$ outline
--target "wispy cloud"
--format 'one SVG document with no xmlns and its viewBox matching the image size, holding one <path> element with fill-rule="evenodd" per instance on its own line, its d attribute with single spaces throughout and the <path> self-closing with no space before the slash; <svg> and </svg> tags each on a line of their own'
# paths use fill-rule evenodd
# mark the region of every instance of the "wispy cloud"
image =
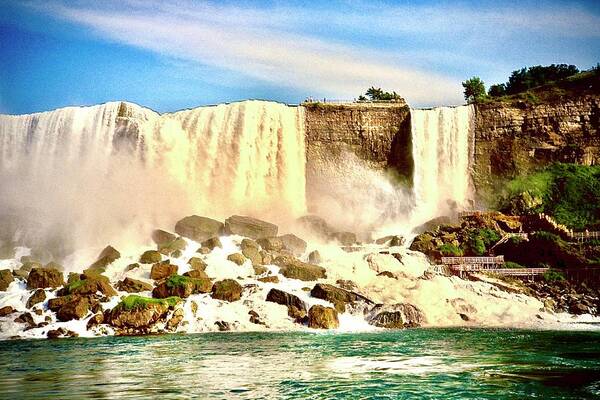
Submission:
<svg viewBox="0 0 600 400">
<path fill-rule="evenodd" d="M 318 6 L 314 8 L 227 6 L 185 1 L 167 4 L 156 1 L 125 0 L 117 2 L 103 2 L 101 8 L 90 2 L 67 3 L 48 5 L 33 4 L 56 16 L 89 27 L 103 37 L 179 59 L 226 70 L 254 79 L 286 87 L 298 88 L 315 95 L 353 97 L 372 84 L 397 90 L 413 104 L 456 104 L 462 101 L 460 83 L 453 74 L 436 72 L 427 66 L 435 55 L 443 54 L 451 63 L 473 64 L 477 62 L 472 54 L 445 48 L 442 38 L 464 40 L 464 47 L 473 46 L 473 40 L 480 45 L 517 32 L 566 37 L 575 36 L 600 37 L 600 18 L 576 6 L 514 9 L 506 7 L 479 10 L 465 7 L 399 6 L 384 7 L 373 3 L 350 3 L 343 12 L 330 6 Z M 388 42 L 398 40 L 393 51 L 389 46 L 379 46 L 374 38 L 382 38 Z M 429 47 L 422 53 L 415 50 L 418 40 L 429 40 Z M 347 40 L 348 34 L 366 36 L 361 40 Z M 425 33 L 428 39 L 421 38 Z"/>
</svg>

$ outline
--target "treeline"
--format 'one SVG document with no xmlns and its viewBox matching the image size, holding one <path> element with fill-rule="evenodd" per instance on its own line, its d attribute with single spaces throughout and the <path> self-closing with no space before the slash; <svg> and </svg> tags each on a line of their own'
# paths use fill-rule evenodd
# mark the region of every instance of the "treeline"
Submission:
<svg viewBox="0 0 600 400">
<path fill-rule="evenodd" d="M 467 80 L 462 83 L 464 90 L 465 99 L 470 103 L 484 100 L 487 98 L 495 98 L 523 93 L 533 88 L 541 86 L 550 83 L 560 81 L 579 73 L 580 71 L 575 65 L 559 64 L 553 64 L 548 66 L 544 66 L 538 65 L 513 71 L 506 83 L 495 84 L 490 86 L 488 91 L 486 91 L 484 82 L 478 77 L 473 77 Z M 600 74 L 600 64 L 590 70 L 596 74 Z"/>
<path fill-rule="evenodd" d="M 369 100 L 374 101 L 397 101 L 402 99 L 400 95 L 395 92 L 396 91 L 390 92 L 384 91 L 380 88 L 376 88 L 372 86 L 364 93 L 366 94 L 358 96 L 358 101 L 365 101 Z"/>
</svg>

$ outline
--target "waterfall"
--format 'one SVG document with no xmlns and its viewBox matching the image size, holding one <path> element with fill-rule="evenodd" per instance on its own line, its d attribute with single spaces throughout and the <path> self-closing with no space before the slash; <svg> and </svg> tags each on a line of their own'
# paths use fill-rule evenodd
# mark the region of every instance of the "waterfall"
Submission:
<svg viewBox="0 0 600 400">
<path fill-rule="evenodd" d="M 467 208 L 472 197 L 472 191 L 470 173 L 471 150 L 472 146 L 471 140 L 473 127 L 473 107 L 469 105 L 457 107 L 442 107 L 425 110 L 411 109 L 412 154 L 414 163 L 413 182 L 413 193 L 415 201 L 415 207 L 413 211 L 413 220 L 418 223 L 460 209 Z"/>
<path fill-rule="evenodd" d="M 0 115 L 0 211 L 15 216 L 17 228 L 23 228 L 25 219 L 32 219 L 36 227 L 27 234 L 47 237 L 66 232 L 81 245 L 90 244 L 88 239 L 112 240 L 110 234 L 139 232 L 140 225 L 163 224 L 169 229 L 176 218 L 195 213 L 222 218 L 235 213 L 244 213 L 279 220 L 296 217 L 305 212 L 305 154 L 303 109 L 271 102 L 246 101 L 199 108 L 161 115 L 151 110 L 128 103 L 115 102 L 89 107 L 70 107 L 48 112 L 17 116 Z"/>
</svg>

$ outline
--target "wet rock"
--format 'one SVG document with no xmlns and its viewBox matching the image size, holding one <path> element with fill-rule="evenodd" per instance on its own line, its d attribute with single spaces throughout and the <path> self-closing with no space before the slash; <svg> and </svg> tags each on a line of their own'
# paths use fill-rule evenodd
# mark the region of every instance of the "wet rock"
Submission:
<svg viewBox="0 0 600 400">
<path fill-rule="evenodd" d="M 269 265 L 272 263 L 273 259 L 272 255 L 268 251 L 262 250 L 260 251 L 260 255 L 262 259 L 262 264 L 265 265 Z"/>
<path fill-rule="evenodd" d="M 11 283 L 13 282 L 14 278 L 12 272 L 8 269 L 3 269 L 5 270 L 0 270 L 0 291 L 6 291 Z"/>
<path fill-rule="evenodd" d="M 219 331 L 231 331 L 232 329 L 232 327 L 230 323 L 223 321 L 216 321 L 215 324 L 218 328 Z"/>
<path fill-rule="evenodd" d="M 243 239 L 240 246 L 242 253 L 246 258 L 250 259 L 253 265 L 261 265 L 263 262 L 262 257 L 260 254 L 260 248 L 257 242 L 253 240 L 249 239 Z"/>
<path fill-rule="evenodd" d="M 401 246 L 405 243 L 405 239 L 401 236 L 395 235 L 390 235 L 383 237 L 376 240 L 375 243 L 381 245 L 387 244 L 390 247 Z"/>
<path fill-rule="evenodd" d="M 77 281 L 81 280 L 81 274 L 79 274 L 75 272 L 70 272 L 68 275 L 67 280 L 67 284 L 71 284 Z"/>
<path fill-rule="evenodd" d="M 188 276 L 172 275 L 153 289 L 152 297 L 162 299 L 175 296 L 182 298 L 186 298 L 195 293 L 206 293 L 211 291 L 212 287 L 212 282 L 207 278 L 192 278 Z"/>
<path fill-rule="evenodd" d="M 78 337 L 78 334 L 75 332 L 61 327 L 55 330 L 49 330 L 47 333 L 47 337 L 50 339 L 55 339 L 63 337 L 65 338 L 69 338 Z"/>
<path fill-rule="evenodd" d="M 185 276 L 196 279 L 210 279 L 204 270 L 191 270 L 187 272 L 182 275 Z"/>
<path fill-rule="evenodd" d="M 234 253 L 229 255 L 228 255 L 227 259 L 232 262 L 240 266 L 244 264 L 246 259 L 243 254 L 239 253 Z"/>
<path fill-rule="evenodd" d="M 205 217 L 194 215 L 183 218 L 177 222 L 175 228 L 176 233 L 182 236 L 198 242 L 203 242 L 210 238 L 221 235 L 223 232 L 224 224 L 218 221 Z"/>
<path fill-rule="evenodd" d="M 360 301 L 370 304 L 374 303 L 365 297 L 356 293 L 328 284 L 317 283 L 313 288 L 310 293 L 312 297 L 322 299 L 331 302 L 339 313 L 345 312 L 346 304 L 354 305 L 356 303 Z"/>
<path fill-rule="evenodd" d="M 461 313 L 466 315 L 473 314 L 477 313 L 477 309 L 472 305 L 462 298 L 454 298 L 456 299 L 447 300 L 451 305 L 457 313 L 461 314 Z"/>
<path fill-rule="evenodd" d="M 27 289 L 46 288 L 50 287 L 54 288 L 59 287 L 64 285 L 64 277 L 62 272 L 56 269 L 50 268 L 33 268 L 29 274 L 27 281 Z"/>
<path fill-rule="evenodd" d="M 117 295 L 117 293 L 112 287 L 108 278 L 101 275 L 88 275 L 84 274 L 81 279 L 65 286 L 57 292 L 59 296 L 65 296 L 71 294 L 83 296 L 88 295 L 94 295 L 98 293 L 109 297 Z"/>
<path fill-rule="evenodd" d="M 13 307 L 9 306 L 5 306 L 1 308 L 0 309 L 0 317 L 4 317 L 11 314 L 15 312 L 15 310 Z"/>
<path fill-rule="evenodd" d="M 162 256 L 161 253 L 155 250 L 148 250 L 143 253 L 138 261 L 142 264 L 152 264 L 160 262 L 162 260 Z"/>
<path fill-rule="evenodd" d="M 322 239 L 328 239 L 335 230 L 322 218 L 318 216 L 314 215 L 305 215 L 307 216 L 300 217 L 297 221 L 303 228 L 307 229 L 313 233 L 318 235 Z"/>
<path fill-rule="evenodd" d="M 171 318 L 168 319 L 167 324 L 167 329 L 171 331 L 175 331 L 182 321 L 183 321 L 184 313 L 182 308 L 176 308 L 173 313 L 171 317 Z"/>
<path fill-rule="evenodd" d="M 333 240 L 337 241 L 340 245 L 345 246 L 349 246 L 353 245 L 358 242 L 355 234 L 351 232 L 335 232 L 331 234 L 330 238 Z"/>
<path fill-rule="evenodd" d="M 193 270 L 205 271 L 206 267 L 208 266 L 206 262 L 200 258 L 198 257 L 191 257 L 188 261 L 188 265 L 190 265 L 190 268 Z"/>
<path fill-rule="evenodd" d="M 64 267 L 60 264 L 53 261 L 51 261 L 44 266 L 44 268 L 49 269 L 55 269 L 62 272 L 63 270 L 64 272 Z"/>
<path fill-rule="evenodd" d="M 170 242 L 158 245 L 158 250 L 161 254 L 168 255 L 172 257 L 176 258 L 181 255 L 183 250 L 187 247 L 187 243 L 184 239 L 180 237 L 181 238 L 177 238 Z"/>
<path fill-rule="evenodd" d="M 463 313 L 459 313 L 459 315 L 463 321 L 470 321 L 470 320 L 469 316 Z"/>
<path fill-rule="evenodd" d="M 259 314 L 253 310 L 250 310 L 248 313 L 249 317 L 249 321 L 254 324 L 262 325 L 266 325 L 265 324 L 260 318 Z"/>
<path fill-rule="evenodd" d="M 398 329 L 418 327 L 426 321 L 423 313 L 418 308 L 413 305 L 405 303 L 400 303 L 393 305 L 378 305 L 372 309 L 369 315 L 369 324 L 379 327 L 393 329 Z"/>
<path fill-rule="evenodd" d="M 326 307 L 319 305 L 314 305 L 309 309 L 308 316 L 308 327 L 316 329 L 335 329 L 339 327 L 338 314 L 336 310 L 330 307 Z"/>
<path fill-rule="evenodd" d="M 134 263 L 127 265 L 127 267 L 125 268 L 125 272 L 128 272 L 132 270 L 136 269 L 140 267 L 140 264 L 136 263 Z"/>
<path fill-rule="evenodd" d="M 72 299 L 61 307 L 60 308 L 57 313 L 57 319 L 64 322 L 69 321 L 75 319 L 81 319 L 86 316 L 89 311 L 89 302 L 86 297 L 74 296 Z"/>
<path fill-rule="evenodd" d="M 378 272 L 377 276 L 381 276 L 390 278 L 395 279 L 397 280 L 398 278 L 392 272 L 388 271 L 383 271 L 379 273 Z"/>
<path fill-rule="evenodd" d="M 145 291 L 150 291 L 153 287 L 149 284 L 145 282 L 127 277 L 123 280 L 118 282 L 117 285 L 118 290 L 123 291 L 130 293 L 137 293 Z"/>
<path fill-rule="evenodd" d="M 262 265 L 253 265 L 253 268 L 255 275 L 262 275 L 268 272 L 269 271 L 268 268 Z"/>
<path fill-rule="evenodd" d="M 241 299 L 242 287 L 236 280 L 230 279 L 226 279 L 224 280 L 215 282 L 212 288 L 211 297 L 215 299 L 231 302 Z"/>
<path fill-rule="evenodd" d="M 27 302 L 27 308 L 31 308 L 35 305 L 42 302 L 46 299 L 46 294 L 44 290 L 42 289 L 37 289 L 29 298 Z"/>
<path fill-rule="evenodd" d="M 15 321 L 13 322 L 26 324 L 28 328 L 32 328 L 36 326 L 33 317 L 30 313 L 26 312 L 27 313 L 23 313 L 13 320 Z"/>
<path fill-rule="evenodd" d="M 279 283 L 279 279 L 278 276 L 274 275 L 272 275 L 270 276 L 262 277 L 257 279 L 258 281 L 266 283 Z"/>
<path fill-rule="evenodd" d="M 21 270 L 29 272 L 34 268 L 42 268 L 43 266 L 40 262 L 28 259 L 25 261 L 23 261 L 23 265 L 20 267 L 20 271 Z"/>
<path fill-rule="evenodd" d="M 267 237 L 266 238 L 262 238 L 257 240 L 257 243 L 265 250 L 271 252 L 277 252 L 281 251 L 284 247 L 284 244 L 280 237 Z"/>
<path fill-rule="evenodd" d="M 117 329 L 117 334 L 137 334 L 150 332 L 154 327 L 157 322 L 165 320 L 170 310 L 180 303 L 181 299 L 173 298 L 162 300 L 150 299 L 137 296 L 135 297 L 129 296 L 123 300 L 113 309 L 105 313 L 105 322 Z"/>
<path fill-rule="evenodd" d="M 87 268 L 89 269 L 96 270 L 100 272 L 105 272 L 106 267 L 121 257 L 120 252 L 113 247 L 109 245 L 109 246 L 105 247 L 99 255 L 96 261 Z"/>
<path fill-rule="evenodd" d="M 320 264 L 322 261 L 321 256 L 318 250 L 313 250 L 315 251 L 310 252 L 308 256 L 308 262 L 312 264 Z"/>
<path fill-rule="evenodd" d="M 273 288 L 267 293 L 266 301 L 284 305 L 288 308 L 288 315 L 296 318 L 300 313 L 300 311 L 306 311 L 306 304 L 296 296 L 275 288 Z"/>
<path fill-rule="evenodd" d="M 280 267 L 280 273 L 284 276 L 290 279 L 296 279 L 306 281 L 314 281 L 319 279 L 326 278 L 326 270 L 322 267 L 315 265 L 302 262 L 292 257 L 283 257 L 279 256 L 272 262 Z"/>
<path fill-rule="evenodd" d="M 172 242 L 176 240 L 177 236 L 176 235 L 166 231 L 159 229 L 153 231 L 151 237 L 155 244 L 158 246 L 164 245 Z"/>
<path fill-rule="evenodd" d="M 234 215 L 225 220 L 225 233 L 239 235 L 253 239 L 257 239 L 276 236 L 277 235 L 278 227 L 271 223 L 254 218 L 245 216 Z"/>
<path fill-rule="evenodd" d="M 278 237 L 282 242 L 284 248 L 292 252 L 295 256 L 300 257 L 306 250 L 307 246 L 307 242 L 293 234 L 286 234 Z"/>
<path fill-rule="evenodd" d="M 219 237 L 213 237 L 206 240 L 201 243 L 202 248 L 208 249 L 210 251 L 214 250 L 214 248 L 221 248 L 223 247 Z"/>
<path fill-rule="evenodd" d="M 167 261 L 157 263 L 152 266 L 150 274 L 150 278 L 154 280 L 160 280 L 165 279 L 169 277 L 174 274 L 176 274 L 178 270 L 178 266 L 171 264 Z"/>
<path fill-rule="evenodd" d="M 341 288 L 350 291 L 357 291 L 358 289 L 357 285 L 351 280 L 337 279 L 336 284 Z"/>
<path fill-rule="evenodd" d="M 86 325 L 86 330 L 90 330 L 94 327 L 103 323 L 104 321 L 104 317 L 103 313 L 98 313 L 94 315 L 88 320 L 88 321 Z"/>
</svg>

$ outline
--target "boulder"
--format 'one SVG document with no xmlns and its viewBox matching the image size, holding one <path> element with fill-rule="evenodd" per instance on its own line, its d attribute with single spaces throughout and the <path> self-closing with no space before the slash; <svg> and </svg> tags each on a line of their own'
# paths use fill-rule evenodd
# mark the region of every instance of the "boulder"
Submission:
<svg viewBox="0 0 600 400">
<path fill-rule="evenodd" d="M 396 279 L 396 280 L 398 279 L 396 275 L 395 276 L 392 272 L 385 270 L 387 271 L 383 271 L 377 274 L 377 276 L 388 277 L 386 278 Z"/>
<path fill-rule="evenodd" d="M 192 270 L 205 271 L 206 267 L 208 266 L 206 262 L 200 258 L 198 257 L 192 257 L 188 260 L 188 264 Z"/>
<path fill-rule="evenodd" d="M 176 240 L 177 236 L 169 232 L 159 229 L 155 229 L 152 233 L 151 237 L 154 242 L 158 246 L 170 243 Z"/>
<path fill-rule="evenodd" d="M 256 279 L 259 281 L 265 283 L 279 283 L 279 280 L 278 276 L 274 275 L 272 275 L 270 276 L 263 277 Z"/>
<path fill-rule="evenodd" d="M 262 264 L 265 265 L 269 265 L 272 263 L 273 259 L 273 258 L 272 254 L 267 251 L 261 249 L 260 254 L 262 260 Z"/>
<path fill-rule="evenodd" d="M 140 267 L 140 264 L 136 263 L 133 263 L 126 266 L 125 271 L 126 272 L 136 269 Z"/>
<path fill-rule="evenodd" d="M 82 296 L 74 295 L 68 295 L 66 296 L 60 296 L 55 298 L 49 299 L 47 305 L 49 310 L 56 312 L 63 306 L 68 303 L 74 301 L 74 299 Z"/>
<path fill-rule="evenodd" d="M 277 235 L 278 227 L 271 223 L 254 218 L 245 216 L 234 215 L 225 220 L 225 233 L 243 236 L 254 239 L 258 239 L 268 237 L 272 237 Z"/>
<path fill-rule="evenodd" d="M 62 272 L 56 269 L 48 268 L 33 268 L 29 274 L 27 281 L 27 289 L 46 288 L 50 287 L 54 288 L 59 287 L 64 285 L 64 277 Z"/>
<path fill-rule="evenodd" d="M 142 264 L 152 264 L 160 262 L 162 260 L 162 256 L 161 253 L 155 250 L 148 250 L 143 253 L 138 261 Z"/>
<path fill-rule="evenodd" d="M 253 265 L 253 268 L 255 275 L 262 275 L 268 272 L 269 271 L 268 268 L 262 265 Z"/>
<path fill-rule="evenodd" d="M 362 301 L 368 304 L 373 304 L 370 300 L 365 297 L 349 291 L 329 284 L 318 283 L 313 288 L 310 293 L 312 297 L 322 299 L 331 302 L 334 306 L 337 312 L 341 313 L 345 312 L 346 304 L 353 304 L 359 301 Z"/>
<path fill-rule="evenodd" d="M 0 291 L 6 291 L 11 283 L 13 282 L 14 278 L 12 272 L 8 269 L 3 269 L 5 270 L 0 270 Z"/>
<path fill-rule="evenodd" d="M 283 291 L 278 289 L 273 288 L 267 293 L 266 301 L 284 305 L 288 308 L 288 315 L 295 318 L 304 311 L 304 315 L 306 312 L 306 304 L 296 296 Z"/>
<path fill-rule="evenodd" d="M 153 289 L 152 285 L 142 281 L 127 277 L 123 280 L 118 282 L 117 285 L 118 290 L 123 291 L 130 293 L 136 293 L 144 291 L 149 291 Z"/>
<path fill-rule="evenodd" d="M 390 247 L 401 246 L 405 243 L 405 239 L 401 236 L 395 235 L 390 235 L 383 237 L 376 240 L 375 243 L 381 245 L 387 244 Z"/>
<path fill-rule="evenodd" d="M 189 271 L 184 273 L 183 276 L 185 276 L 196 279 L 210 279 L 204 270 L 191 270 Z"/>
<path fill-rule="evenodd" d="M 400 303 L 393 305 L 378 305 L 371 310 L 368 317 L 369 324 L 379 327 L 393 329 L 399 329 L 417 327 L 421 326 L 425 321 L 425 316 L 418 308 L 413 305 L 405 303 Z"/>
<path fill-rule="evenodd" d="M 102 250 L 98 257 L 96 261 L 88 267 L 89 269 L 96 270 L 103 272 L 109 264 L 120 258 L 120 252 L 113 247 L 109 245 Z"/>
<path fill-rule="evenodd" d="M 243 254 L 239 253 L 234 253 L 229 255 L 228 254 L 227 260 L 228 260 L 240 266 L 244 264 L 246 259 Z"/>
<path fill-rule="evenodd" d="M 326 278 L 326 270 L 322 267 L 315 265 L 302 262 L 292 257 L 280 256 L 273 261 L 274 264 L 280 267 L 280 273 L 284 276 L 290 279 L 296 279 L 304 281 L 314 281 L 319 279 Z"/>
<path fill-rule="evenodd" d="M 330 307 L 326 307 L 321 305 L 314 305 L 309 309 L 308 316 L 308 327 L 318 329 L 335 329 L 339 327 L 338 314 L 336 310 Z"/>
<path fill-rule="evenodd" d="M 34 268 L 42 268 L 43 266 L 40 262 L 28 259 L 25 261 L 23 261 L 23 263 L 21 267 L 20 268 L 21 270 L 29 272 Z"/>
<path fill-rule="evenodd" d="M 70 301 L 66 302 L 57 312 L 57 319 L 64 322 L 69 321 L 75 319 L 81 319 L 85 317 L 89 311 L 90 306 L 87 297 L 73 296 Z"/>
<path fill-rule="evenodd" d="M 215 299 L 231 302 L 241 299 L 242 287 L 236 280 L 230 279 L 226 279 L 224 280 L 215 282 L 212 289 L 211 297 Z"/>
<path fill-rule="evenodd" d="M 150 278 L 154 280 L 160 280 L 165 279 L 169 277 L 174 274 L 176 274 L 178 270 L 178 266 L 171 264 L 167 261 L 157 263 L 152 266 L 150 274 Z"/>
<path fill-rule="evenodd" d="M 177 222 L 175 228 L 176 233 L 182 236 L 198 242 L 202 242 L 210 238 L 221 235 L 223 232 L 224 224 L 218 221 L 209 218 L 193 215 L 184 218 Z"/>
<path fill-rule="evenodd" d="M 51 261 L 44 266 L 44 268 L 49 269 L 55 269 L 62 272 L 63 270 L 64 272 L 64 267 L 60 264 L 53 261 Z"/>
<path fill-rule="evenodd" d="M 79 274 L 75 272 L 70 272 L 68 275 L 67 280 L 67 284 L 70 284 L 76 281 L 82 280 L 81 279 L 81 274 Z"/>
<path fill-rule="evenodd" d="M 186 298 L 195 293 L 209 293 L 212 289 L 212 283 L 210 279 L 206 278 L 193 278 L 188 276 L 172 275 L 153 289 L 152 294 L 154 298 L 162 299 L 172 297 L 174 296 L 182 298 Z"/>
<path fill-rule="evenodd" d="M 357 242 L 356 234 L 355 234 L 351 232 L 335 232 L 330 235 L 330 239 L 337 241 L 340 245 L 345 246 L 350 246 L 356 244 Z"/>
<path fill-rule="evenodd" d="M 284 248 L 292 252 L 295 256 L 300 257 L 306 250 L 307 246 L 307 242 L 293 234 L 286 234 L 278 237 L 282 242 Z"/>
<path fill-rule="evenodd" d="M 105 322 L 118 329 L 117 334 L 137 334 L 150 332 L 156 323 L 160 321 L 165 320 L 170 309 L 174 309 L 176 305 L 180 303 L 180 299 L 174 297 L 165 299 L 154 299 L 142 297 L 134 295 L 130 295 L 122 299 L 122 300 L 117 306 L 105 314 Z"/>
<path fill-rule="evenodd" d="M 318 250 L 315 250 L 310 253 L 309 252 L 308 259 L 309 263 L 314 264 L 320 264 L 322 261 L 321 256 Z"/>
<path fill-rule="evenodd" d="M 0 317 L 4 317 L 11 314 L 15 312 L 15 310 L 13 307 L 9 306 L 5 306 L 0 308 Z"/>
<path fill-rule="evenodd" d="M 264 262 L 260 253 L 260 247 L 256 241 L 249 239 L 243 239 L 240 245 L 241 250 L 243 255 L 250 260 L 253 265 L 260 265 Z"/>
<path fill-rule="evenodd" d="M 96 326 L 102 324 L 104 321 L 104 317 L 103 313 L 98 313 L 94 315 L 88 320 L 86 327 L 87 330 L 90 330 Z"/>
<path fill-rule="evenodd" d="M 222 248 L 223 247 L 219 237 L 215 236 L 206 240 L 201 243 L 201 247 L 207 249 L 211 251 L 218 247 L 218 248 Z"/>
<path fill-rule="evenodd" d="M 50 339 L 56 339 L 62 337 L 69 337 L 73 338 L 74 337 L 78 337 L 78 335 L 76 332 L 60 327 L 60 328 L 53 330 L 49 330 L 47 333 L 47 338 Z"/>
<path fill-rule="evenodd" d="M 265 238 L 262 238 L 257 240 L 257 242 L 264 250 L 272 252 L 278 252 L 282 250 L 284 246 L 284 244 L 281 238 L 279 237 L 269 237 Z"/>
<path fill-rule="evenodd" d="M 164 243 L 158 245 L 158 250 L 161 254 L 168 255 L 176 258 L 181 255 L 182 251 L 186 249 L 187 243 L 183 238 L 179 237 L 170 242 Z"/>
<path fill-rule="evenodd" d="M 356 283 L 351 280 L 338 279 L 337 281 L 336 279 L 336 283 L 339 287 L 348 291 L 354 291 L 358 290 Z"/>
<path fill-rule="evenodd" d="M 56 293 L 60 296 L 74 295 L 87 296 L 99 293 L 107 297 L 115 296 L 117 293 L 112 287 L 108 278 L 101 275 L 89 275 L 83 274 L 81 280 L 72 282 L 71 284 L 67 284 Z"/>
<path fill-rule="evenodd" d="M 35 305 L 42 302 L 46 299 L 46 295 L 45 290 L 41 289 L 37 289 L 29 298 L 27 302 L 27 308 L 31 308 Z"/>
</svg>

